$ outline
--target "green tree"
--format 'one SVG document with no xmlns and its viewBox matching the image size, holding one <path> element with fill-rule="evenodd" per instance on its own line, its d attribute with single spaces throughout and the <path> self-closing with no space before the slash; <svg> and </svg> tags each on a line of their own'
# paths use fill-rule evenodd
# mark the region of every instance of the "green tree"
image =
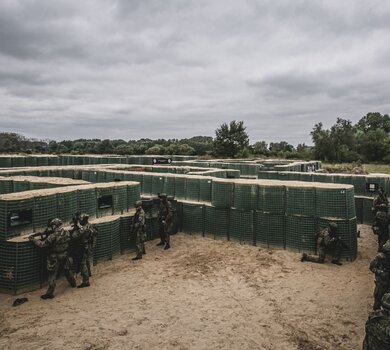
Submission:
<svg viewBox="0 0 390 350">
<path fill-rule="evenodd" d="M 234 158 L 243 154 L 249 145 L 249 138 L 244 125 L 243 121 L 237 121 L 233 120 L 229 124 L 225 123 L 220 126 L 215 132 L 216 136 L 213 141 L 214 149 L 214 154 L 219 157 L 223 157 Z"/>
<path fill-rule="evenodd" d="M 269 151 L 267 143 L 264 141 L 259 141 L 252 145 L 252 151 L 254 155 L 259 156 L 268 156 L 270 152 Z"/>
</svg>

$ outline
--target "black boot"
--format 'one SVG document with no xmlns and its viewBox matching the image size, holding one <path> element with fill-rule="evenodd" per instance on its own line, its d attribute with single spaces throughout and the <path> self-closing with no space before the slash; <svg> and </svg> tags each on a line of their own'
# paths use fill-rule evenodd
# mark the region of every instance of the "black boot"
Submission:
<svg viewBox="0 0 390 350">
<path fill-rule="evenodd" d="M 137 255 L 136 257 L 132 258 L 132 260 L 138 260 L 142 259 L 142 255 L 140 256 Z"/>
<path fill-rule="evenodd" d="M 53 299 L 54 297 L 54 295 L 49 293 L 45 293 L 47 294 L 41 295 L 41 298 L 45 300 L 48 299 Z"/>
<path fill-rule="evenodd" d="M 167 242 L 164 248 L 164 250 L 167 250 L 171 248 L 170 244 L 168 243 Z"/>
<path fill-rule="evenodd" d="M 301 262 L 307 261 L 307 254 L 305 253 L 303 253 L 301 258 Z"/>
<path fill-rule="evenodd" d="M 85 288 L 90 286 L 89 282 L 83 282 L 78 286 L 76 287 L 78 288 Z"/>
<path fill-rule="evenodd" d="M 340 261 L 336 260 L 332 260 L 331 263 L 341 266 L 342 264 Z"/>
</svg>

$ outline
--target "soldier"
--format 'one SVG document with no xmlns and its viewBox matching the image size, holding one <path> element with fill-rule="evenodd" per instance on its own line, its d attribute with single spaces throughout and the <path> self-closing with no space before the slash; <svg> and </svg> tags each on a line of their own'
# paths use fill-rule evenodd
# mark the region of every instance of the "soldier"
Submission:
<svg viewBox="0 0 390 350">
<path fill-rule="evenodd" d="M 133 218 L 132 223 L 132 232 L 135 233 L 136 237 L 136 251 L 137 255 L 131 260 L 137 260 L 142 259 L 142 254 L 146 254 L 145 249 L 144 243 L 146 239 L 145 222 L 145 213 L 142 207 L 142 201 L 137 201 L 135 204 L 136 212 Z"/>
<path fill-rule="evenodd" d="M 341 239 L 336 235 L 337 229 L 337 223 L 330 222 L 328 227 L 320 232 L 317 237 L 317 247 L 318 257 L 309 255 L 305 253 L 302 254 L 301 261 L 309 261 L 317 263 L 323 263 L 325 260 L 326 254 L 332 255 L 331 263 L 338 265 L 343 265 L 340 261 L 341 255 L 342 250 L 344 245 Z"/>
<path fill-rule="evenodd" d="M 374 218 L 374 222 L 372 226 L 373 233 L 377 235 L 378 235 L 378 252 L 379 252 L 383 244 L 387 243 L 386 242 L 389 238 L 389 232 L 390 216 L 387 212 L 387 206 L 384 204 L 380 204 L 378 210 Z"/>
<path fill-rule="evenodd" d="M 386 293 L 382 298 L 381 303 L 382 308 L 372 312 L 369 316 L 366 322 L 365 327 L 366 334 L 363 343 L 363 350 L 383 350 L 390 349 L 390 293 Z"/>
<path fill-rule="evenodd" d="M 28 238 L 37 246 L 41 248 L 49 247 L 49 251 L 47 259 L 47 269 L 49 273 L 48 281 L 50 282 L 46 293 L 40 297 L 43 299 L 50 299 L 54 298 L 54 292 L 56 285 L 56 280 L 57 274 L 60 268 L 63 268 L 66 277 L 72 288 L 76 287 L 76 282 L 73 274 L 71 270 L 71 266 L 72 264 L 67 254 L 70 238 L 70 233 L 61 227 L 63 222 L 57 218 L 50 221 L 46 233 L 48 234 L 46 239 L 35 239 L 33 235 Z"/>
<path fill-rule="evenodd" d="M 164 194 L 159 195 L 160 201 L 158 216 L 159 227 L 160 241 L 157 245 L 159 246 L 164 245 L 164 250 L 170 249 L 170 233 L 172 228 L 173 216 L 173 211 L 171 203 L 167 200 L 167 196 L 168 195 Z"/>
<path fill-rule="evenodd" d="M 390 241 L 387 241 L 381 248 L 381 250 L 370 263 L 370 271 L 374 273 L 375 275 L 374 303 L 373 307 L 374 311 L 380 308 L 380 303 L 382 298 L 385 293 L 390 293 Z"/>
<path fill-rule="evenodd" d="M 375 216 L 377 212 L 381 209 L 381 211 L 385 211 L 387 212 L 388 210 L 389 202 L 387 198 L 383 188 L 381 186 L 378 190 L 378 195 L 373 201 L 373 208 L 372 206 L 373 215 Z M 382 207 L 382 210 L 379 206 L 384 205 L 385 209 Z"/>
<path fill-rule="evenodd" d="M 97 230 L 93 225 L 89 223 L 89 216 L 86 214 L 81 214 L 79 217 L 79 225 L 75 224 L 73 233 L 72 234 L 72 238 L 77 239 L 81 248 L 81 256 L 80 269 L 82 277 L 82 283 L 76 288 L 84 288 L 90 286 L 89 279 L 91 275 L 91 261 L 93 258 L 93 252 L 96 242 Z"/>
</svg>

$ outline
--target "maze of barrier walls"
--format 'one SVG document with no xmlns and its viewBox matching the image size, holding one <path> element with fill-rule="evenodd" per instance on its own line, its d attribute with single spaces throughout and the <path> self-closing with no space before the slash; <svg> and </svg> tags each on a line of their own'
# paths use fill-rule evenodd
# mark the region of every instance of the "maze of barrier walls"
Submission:
<svg viewBox="0 0 390 350">
<path fill-rule="evenodd" d="M 22 240 L 20 235 L 45 226 L 45 220 L 60 213 L 69 218 L 76 208 L 90 213 L 101 227 L 100 244 L 95 253 L 95 262 L 109 258 L 134 247 L 134 242 L 126 238 L 130 219 L 128 211 L 139 197 L 152 197 L 163 191 L 177 199 L 177 211 L 181 220 L 180 226 L 184 232 L 220 239 L 234 240 L 241 243 L 309 252 L 314 253 L 316 233 L 330 222 L 337 222 L 340 235 L 349 248 L 343 251 L 343 257 L 352 261 L 357 255 L 356 215 L 355 210 L 354 189 L 352 185 L 265 180 L 231 179 L 226 177 L 230 169 L 223 169 L 224 178 L 196 174 L 192 175 L 166 172 L 138 171 L 111 169 L 113 165 L 91 166 L 50 166 L 0 170 L 0 176 L 7 177 L 20 175 L 27 176 L 61 177 L 92 182 L 92 184 L 36 190 L 0 195 L 0 289 L 17 293 L 36 284 L 38 274 L 42 285 L 44 270 L 42 266 L 38 267 L 37 261 L 41 261 L 31 244 Z M 22 230 L 14 228 L 10 231 L 6 229 L 9 211 L 30 211 L 37 214 L 38 220 L 30 220 Z M 98 210 L 99 203 L 97 198 L 113 196 L 112 211 L 104 209 Z M 155 216 L 148 219 L 153 232 L 148 232 L 148 239 L 157 237 L 158 226 Z M 41 273 L 31 272 L 32 280 L 28 280 L 29 273 L 24 267 L 34 265 Z M 35 263 L 20 263 L 18 258 L 24 256 Z M 42 207 L 48 215 L 39 215 Z M 128 191 L 123 194 L 124 186 Z"/>
</svg>

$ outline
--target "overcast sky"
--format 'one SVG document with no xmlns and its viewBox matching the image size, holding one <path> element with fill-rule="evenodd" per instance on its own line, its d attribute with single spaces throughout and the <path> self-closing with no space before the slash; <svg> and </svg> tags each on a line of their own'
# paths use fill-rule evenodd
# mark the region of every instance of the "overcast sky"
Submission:
<svg viewBox="0 0 390 350">
<path fill-rule="evenodd" d="M 368 112 L 390 113 L 390 1 L 326 0 L 257 1 L 219 0 L 81 0 L 0 0 L 0 131 L 14 131 L 30 137 L 57 139 L 94 138 L 180 138 L 201 135 L 213 136 L 215 128 L 225 121 L 244 120 L 252 142 L 263 140 L 268 142 L 285 140 L 295 145 L 301 142 L 311 143 L 310 132 L 314 124 L 321 121 L 329 128 L 339 116 L 355 122 Z"/>
</svg>

